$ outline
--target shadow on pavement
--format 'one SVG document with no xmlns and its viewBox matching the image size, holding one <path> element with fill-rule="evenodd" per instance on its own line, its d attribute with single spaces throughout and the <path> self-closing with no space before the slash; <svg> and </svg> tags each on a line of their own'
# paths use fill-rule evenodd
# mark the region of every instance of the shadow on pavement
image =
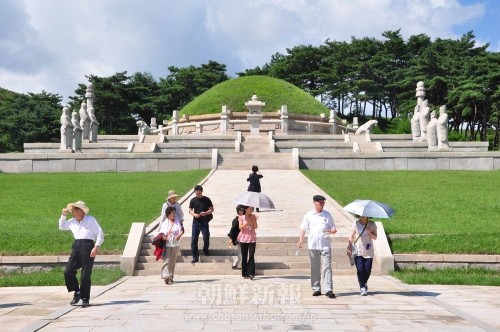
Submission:
<svg viewBox="0 0 500 332">
<path fill-rule="evenodd" d="M 113 305 L 130 304 L 149 303 L 151 301 L 145 300 L 121 300 L 117 301 L 112 301 L 105 303 L 98 303 L 100 304 L 91 303 L 91 305 L 92 307 L 105 306 Z"/>
<path fill-rule="evenodd" d="M 22 303 L 10 303 L 0 304 L 0 309 L 7 308 L 15 307 L 19 307 L 23 306 L 32 305 L 32 304 L 28 302 L 24 302 Z"/>
</svg>

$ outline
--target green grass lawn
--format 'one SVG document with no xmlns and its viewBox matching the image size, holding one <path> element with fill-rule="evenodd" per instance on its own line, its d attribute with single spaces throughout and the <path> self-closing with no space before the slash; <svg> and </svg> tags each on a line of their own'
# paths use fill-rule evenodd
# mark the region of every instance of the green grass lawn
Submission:
<svg viewBox="0 0 500 332">
<path fill-rule="evenodd" d="M 371 199 L 387 203 L 395 209 L 396 215 L 389 220 L 383 221 L 386 232 L 390 234 L 432 234 L 432 236 L 425 236 L 402 240 L 393 240 L 392 245 L 393 252 L 488 254 L 500 254 L 500 248 L 498 240 L 500 236 L 500 171 L 334 171 L 304 170 L 303 173 L 313 181 L 340 204 L 345 205 L 356 199 Z"/>
<path fill-rule="evenodd" d="M 101 249 L 101 254 L 120 254 L 123 250 L 132 222 L 144 222 L 148 224 L 160 215 L 161 207 L 165 200 L 168 190 L 174 189 L 181 197 L 208 174 L 208 170 L 195 170 L 193 171 L 153 173 L 66 173 L 0 174 L 0 255 L 40 255 L 69 254 L 73 238 L 70 231 L 59 231 L 58 222 L 61 212 L 68 202 L 83 200 L 90 208 L 90 214 L 97 218 L 105 233 L 105 241 Z"/>
<path fill-rule="evenodd" d="M 30 273 L 23 273 L 19 272 L 11 273 L 4 273 L 0 272 L 0 287 L 17 287 L 40 286 L 65 286 L 64 277 L 64 268 L 59 267 L 48 271 L 41 271 Z M 115 282 L 123 276 L 123 272 L 118 268 L 100 268 L 94 267 L 92 271 L 92 285 L 106 285 Z M 80 270 L 77 275 L 80 280 Z"/>
<path fill-rule="evenodd" d="M 455 269 L 457 268 L 447 268 L 434 270 L 430 270 L 421 268 L 410 268 L 397 271 L 390 274 L 408 284 L 430 284 L 453 285 L 470 285 L 493 286 L 500 286 L 500 274 L 496 271 L 487 269 L 471 268 Z"/>
</svg>

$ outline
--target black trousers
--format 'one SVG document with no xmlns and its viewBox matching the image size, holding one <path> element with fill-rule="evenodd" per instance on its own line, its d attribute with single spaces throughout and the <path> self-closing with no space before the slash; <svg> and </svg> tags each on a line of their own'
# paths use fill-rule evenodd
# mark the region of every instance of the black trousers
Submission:
<svg viewBox="0 0 500 332">
<path fill-rule="evenodd" d="M 80 291 L 81 298 L 86 299 L 90 299 L 91 279 L 92 270 L 94 262 L 94 258 L 89 256 L 94 246 L 94 241 L 90 240 L 75 240 L 72 246 L 72 252 L 67 264 L 64 272 L 65 282 L 68 292 L 74 291 L 76 292 Z M 77 272 L 81 267 L 81 271 L 80 286 L 76 276 Z"/>
<path fill-rule="evenodd" d="M 209 223 L 205 222 L 193 221 L 192 227 L 192 231 L 191 246 L 193 259 L 199 257 L 198 240 L 201 231 L 204 243 L 203 248 L 204 253 L 209 249 L 210 239 Z"/>
<path fill-rule="evenodd" d="M 256 243 L 254 242 L 252 243 L 240 243 L 241 252 L 242 260 L 242 275 L 243 277 L 248 276 L 255 276 L 255 263 L 254 256 L 256 247 Z"/>
</svg>

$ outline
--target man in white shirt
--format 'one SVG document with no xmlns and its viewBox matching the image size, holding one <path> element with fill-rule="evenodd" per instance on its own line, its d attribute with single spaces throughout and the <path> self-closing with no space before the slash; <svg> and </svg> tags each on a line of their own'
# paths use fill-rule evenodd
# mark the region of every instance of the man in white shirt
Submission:
<svg viewBox="0 0 500 332">
<path fill-rule="evenodd" d="M 313 292 L 313 296 L 317 296 L 321 295 L 321 279 L 322 277 L 326 291 L 325 295 L 332 299 L 336 297 L 333 292 L 332 281 L 331 256 L 331 245 L 329 236 L 337 232 L 333 218 L 329 211 L 324 210 L 325 197 L 321 195 L 315 195 L 313 198 L 314 209 L 306 213 L 300 226 L 300 235 L 298 247 L 302 248 L 303 241 L 305 233 L 308 231 L 308 244 L 311 273 L 311 285 Z"/>
<path fill-rule="evenodd" d="M 71 230 L 75 239 L 72 246 L 72 251 L 66 266 L 64 274 L 65 278 L 65 282 L 68 292 L 74 291 L 74 296 L 70 304 L 75 306 L 82 298 L 82 308 L 88 307 L 89 303 L 91 283 L 91 275 L 94 261 L 100 246 L 104 240 L 104 235 L 102 230 L 96 219 L 88 214 L 89 209 L 82 200 L 75 203 L 69 203 L 66 208 L 62 208 L 62 214 L 59 220 L 59 230 Z M 76 276 L 77 270 L 82 268 L 80 286 Z M 70 220 L 66 220 L 67 212 L 71 212 L 73 216 Z"/>
</svg>

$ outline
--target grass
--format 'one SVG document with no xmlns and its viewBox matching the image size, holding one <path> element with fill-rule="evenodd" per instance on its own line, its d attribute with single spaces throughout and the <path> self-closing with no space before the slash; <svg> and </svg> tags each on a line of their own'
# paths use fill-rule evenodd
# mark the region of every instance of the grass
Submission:
<svg viewBox="0 0 500 332">
<path fill-rule="evenodd" d="M 429 284 L 452 285 L 468 285 L 491 286 L 500 286 L 500 274 L 498 271 L 478 268 L 465 268 L 463 269 L 447 268 L 432 270 L 421 268 L 407 268 L 400 271 L 396 271 L 391 274 L 393 276 L 408 284 Z"/>
<path fill-rule="evenodd" d="M 219 84 L 197 97 L 187 105 L 181 109 L 181 114 L 193 115 L 206 114 L 215 114 L 221 112 L 221 106 L 226 105 L 232 112 L 249 112 L 243 104 L 251 99 L 252 95 L 256 94 L 259 100 L 266 103 L 261 112 L 275 112 L 280 109 L 282 105 L 287 105 L 289 113 L 314 114 L 318 114 L 325 113 L 328 117 L 329 113 L 329 109 L 309 94 L 295 86 L 285 81 L 267 76 L 246 76 L 228 80 Z"/>
<path fill-rule="evenodd" d="M 68 202 L 83 200 L 90 208 L 90 214 L 97 218 L 105 234 L 105 241 L 101 249 L 101 254 L 120 254 L 123 250 L 132 222 L 149 223 L 159 216 L 161 207 L 166 197 L 168 190 L 173 189 L 182 196 L 207 175 L 209 170 L 195 170 L 193 171 L 154 173 L 63 173 L 45 174 L 41 173 L 23 174 L 0 174 L 0 255 L 62 255 L 70 253 L 73 238 L 70 231 L 59 231 L 58 222 L 61 212 Z"/>
<path fill-rule="evenodd" d="M 387 203 L 395 209 L 396 215 L 384 223 L 385 231 L 390 234 L 432 234 L 432 236 L 415 237 L 403 240 L 393 240 L 392 245 L 393 252 L 430 253 L 495 254 L 500 254 L 500 247 L 497 242 L 500 235 L 500 171 L 334 171 L 304 170 L 303 173 L 313 181 L 340 204 L 345 205 L 355 199 L 371 199 Z"/>
<path fill-rule="evenodd" d="M 41 271 L 30 273 L 17 272 L 9 273 L 4 273 L 0 272 L 0 287 L 17 287 L 40 286 L 65 286 L 63 268 L 55 268 L 48 271 Z M 94 267 L 92 271 L 92 285 L 106 285 L 114 282 L 120 279 L 125 274 L 118 268 L 98 268 Z M 78 272 L 77 278 L 80 277 Z"/>
</svg>

